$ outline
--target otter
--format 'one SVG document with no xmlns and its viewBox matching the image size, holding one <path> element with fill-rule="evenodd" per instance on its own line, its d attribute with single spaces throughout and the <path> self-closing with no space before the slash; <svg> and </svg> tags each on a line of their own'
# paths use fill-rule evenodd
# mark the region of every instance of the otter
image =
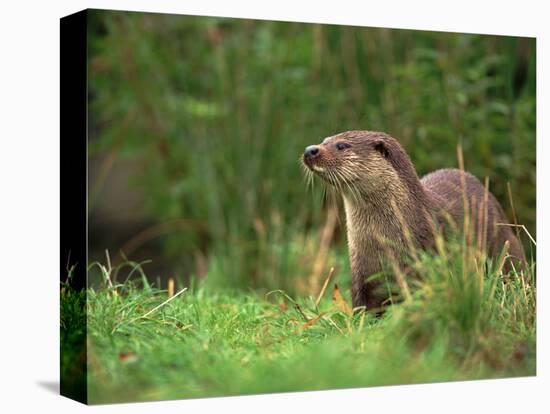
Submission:
<svg viewBox="0 0 550 414">
<path fill-rule="evenodd" d="M 389 295 L 383 292 L 381 282 L 369 276 L 382 272 L 389 258 L 396 259 L 399 266 L 405 268 L 404 257 L 411 247 L 427 250 L 434 247 L 437 228 L 444 230 L 454 223 L 454 229 L 462 229 L 467 211 L 471 215 L 470 220 L 488 255 L 495 258 L 502 253 L 505 243 L 509 242 L 508 253 L 511 259 L 506 262 L 505 271 L 509 271 L 511 266 L 523 266 L 526 262 L 523 247 L 508 225 L 502 208 L 496 199 L 475 176 L 460 169 L 443 169 L 432 172 L 420 179 L 408 155 L 396 139 L 383 132 L 365 131 L 347 131 L 324 139 L 320 144 L 307 146 L 301 159 L 306 167 L 337 191 L 342 196 L 345 213 L 350 264 L 352 276 L 352 302 L 354 308 L 364 307 L 368 310 L 381 310 Z"/>
</svg>

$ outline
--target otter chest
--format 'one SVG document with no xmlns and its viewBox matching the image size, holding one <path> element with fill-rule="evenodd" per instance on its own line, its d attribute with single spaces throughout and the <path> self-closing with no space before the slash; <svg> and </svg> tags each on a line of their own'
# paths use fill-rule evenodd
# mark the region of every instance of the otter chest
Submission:
<svg viewBox="0 0 550 414">
<path fill-rule="evenodd" d="M 386 256 L 389 250 L 395 251 L 404 249 L 403 229 L 404 225 L 393 208 L 376 208 L 371 206 L 361 209 L 356 208 L 354 205 L 344 200 L 346 216 L 346 223 L 348 242 L 351 256 L 370 256 L 371 260 L 374 256 Z"/>
</svg>

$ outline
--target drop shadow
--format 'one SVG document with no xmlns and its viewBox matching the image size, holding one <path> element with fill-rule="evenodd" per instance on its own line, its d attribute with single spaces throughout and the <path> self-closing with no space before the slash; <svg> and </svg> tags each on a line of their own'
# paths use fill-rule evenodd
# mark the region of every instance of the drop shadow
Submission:
<svg viewBox="0 0 550 414">
<path fill-rule="evenodd" d="M 60 383 L 57 381 L 38 381 L 37 384 L 38 385 L 44 389 L 48 391 L 57 395 L 61 394 L 60 393 Z"/>
</svg>

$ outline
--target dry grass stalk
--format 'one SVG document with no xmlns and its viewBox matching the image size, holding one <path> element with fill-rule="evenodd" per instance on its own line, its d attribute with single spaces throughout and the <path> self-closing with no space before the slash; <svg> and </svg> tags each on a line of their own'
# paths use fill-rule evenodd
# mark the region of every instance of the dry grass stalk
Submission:
<svg viewBox="0 0 550 414">
<path fill-rule="evenodd" d="M 330 245 L 332 241 L 338 218 L 338 211 L 336 206 L 330 206 L 327 210 L 327 217 L 321 233 L 321 238 L 318 252 L 315 258 L 311 275 L 309 279 L 311 290 L 317 290 L 318 288 L 320 277 L 324 272 L 326 267 L 326 263 Z"/>
<path fill-rule="evenodd" d="M 512 191 L 511 186 L 509 180 L 507 183 L 507 192 L 510 204 L 512 211 L 513 225 L 518 226 L 517 218 L 515 209 L 513 201 Z M 516 235 L 521 241 L 520 234 L 519 229 L 520 228 L 516 227 Z"/>
<path fill-rule="evenodd" d="M 459 168 L 462 173 L 460 182 L 463 201 L 464 216 L 463 229 L 464 238 L 463 261 L 463 275 L 465 278 L 465 272 L 467 271 L 466 266 L 468 262 L 468 258 L 469 246 L 471 246 L 471 238 L 472 234 L 471 229 L 469 205 L 467 193 L 466 188 L 466 183 L 464 163 L 463 153 L 462 149 L 462 145 L 459 143 L 457 146 L 457 156 L 458 160 Z"/>
<path fill-rule="evenodd" d="M 137 319 L 141 318 L 144 318 L 148 316 L 174 299 L 187 290 L 187 287 L 185 287 L 173 296 L 168 299 L 157 306 L 140 317 Z"/>
<path fill-rule="evenodd" d="M 527 235 L 532 243 L 536 246 L 536 242 L 527 229 L 524 225 L 515 224 L 503 223 L 496 223 L 497 226 L 506 226 L 515 227 L 523 230 Z"/>
<path fill-rule="evenodd" d="M 333 277 L 335 270 L 332 266 L 327 277 L 319 294 L 315 302 L 317 308 L 322 298 L 323 297 L 327 287 L 331 281 Z"/>
<path fill-rule="evenodd" d="M 505 262 L 508 257 L 508 253 L 510 245 L 509 241 L 507 239 L 506 241 L 503 248 L 503 250 L 502 257 L 499 264 L 497 268 L 497 272 L 498 274 L 502 274 L 503 268 Z"/>
<path fill-rule="evenodd" d="M 173 295 L 174 297 L 175 289 L 175 283 L 173 278 L 171 276 L 168 280 L 168 296 L 170 299 Z"/>
</svg>

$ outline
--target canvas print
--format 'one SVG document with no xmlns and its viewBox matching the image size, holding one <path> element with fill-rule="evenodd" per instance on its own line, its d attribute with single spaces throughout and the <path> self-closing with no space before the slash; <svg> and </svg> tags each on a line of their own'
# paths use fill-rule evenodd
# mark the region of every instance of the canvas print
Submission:
<svg viewBox="0 0 550 414">
<path fill-rule="evenodd" d="M 535 38 L 118 11 L 88 10 L 61 19 L 61 393 L 91 404 L 368 387 L 536 375 L 536 105 Z"/>
</svg>

